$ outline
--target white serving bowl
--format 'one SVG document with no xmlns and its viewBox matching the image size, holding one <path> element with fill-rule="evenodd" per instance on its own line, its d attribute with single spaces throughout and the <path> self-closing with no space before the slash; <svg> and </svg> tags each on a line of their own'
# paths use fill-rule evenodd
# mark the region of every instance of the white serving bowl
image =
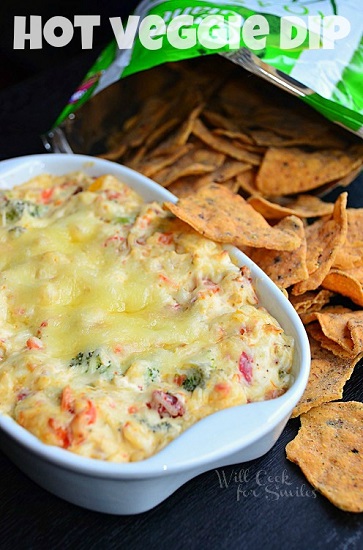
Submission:
<svg viewBox="0 0 363 550">
<path fill-rule="evenodd" d="M 187 481 L 201 473 L 211 469 L 255 459 L 270 450 L 278 438 L 305 388 L 310 369 L 310 348 L 304 327 L 291 304 L 273 282 L 245 255 L 233 247 L 228 247 L 240 265 L 247 265 L 250 269 L 260 301 L 279 322 L 285 331 L 295 339 L 295 350 L 293 366 L 294 382 L 285 394 L 272 400 L 233 407 L 215 413 L 199 421 L 155 455 L 145 460 L 133 463 L 114 463 L 82 457 L 60 448 L 44 444 L 6 415 L 0 415 L 0 445 L 3 450 L 23 472 L 41 486 L 62 498 L 85 508 L 112 514 L 133 514 L 147 511 L 161 502 Z M 17 158 L 0 162 L 0 188 L 8 188 L 22 183 L 44 172 L 59 175 L 81 170 L 93 176 L 109 173 L 119 178 L 138 192 L 147 200 L 176 201 L 175 196 L 149 179 L 128 168 L 109 161 L 81 155 L 44 154 Z"/>
</svg>

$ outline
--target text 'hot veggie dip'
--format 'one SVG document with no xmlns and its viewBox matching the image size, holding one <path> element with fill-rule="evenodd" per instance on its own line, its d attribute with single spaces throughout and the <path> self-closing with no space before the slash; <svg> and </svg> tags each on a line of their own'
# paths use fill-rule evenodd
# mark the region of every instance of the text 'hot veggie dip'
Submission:
<svg viewBox="0 0 363 550">
<path fill-rule="evenodd" d="M 123 462 L 142 460 L 154 454 L 198 420 L 223 408 L 279 397 L 292 383 L 293 338 L 286 335 L 276 320 L 259 304 L 248 269 L 237 265 L 223 246 L 203 237 L 156 202 L 147 204 L 131 189 L 110 175 L 93 178 L 80 172 L 59 177 L 41 175 L 21 186 L 0 193 L 0 412 L 10 416 L 45 443 L 58 446 L 87 457 Z"/>
</svg>

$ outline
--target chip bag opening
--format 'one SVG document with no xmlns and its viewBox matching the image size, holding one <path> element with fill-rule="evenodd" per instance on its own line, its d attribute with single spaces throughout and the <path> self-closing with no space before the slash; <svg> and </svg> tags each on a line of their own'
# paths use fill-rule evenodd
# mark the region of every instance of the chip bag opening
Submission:
<svg viewBox="0 0 363 550">
<path fill-rule="evenodd" d="M 356 0 L 321 1 L 307 3 L 300 0 L 278 0 L 271 4 L 251 0 L 241 3 L 229 0 L 156 0 L 143 0 L 135 11 L 132 21 L 111 21 L 115 38 L 103 51 L 56 120 L 53 129 L 57 127 L 91 98 L 118 80 L 165 63 L 200 57 L 216 53 L 243 68 L 302 100 L 330 120 L 363 137 L 363 99 L 361 91 L 363 42 L 361 21 L 363 15 L 361 3 Z M 46 140 L 50 148 L 56 147 L 56 139 L 50 134 Z"/>
</svg>

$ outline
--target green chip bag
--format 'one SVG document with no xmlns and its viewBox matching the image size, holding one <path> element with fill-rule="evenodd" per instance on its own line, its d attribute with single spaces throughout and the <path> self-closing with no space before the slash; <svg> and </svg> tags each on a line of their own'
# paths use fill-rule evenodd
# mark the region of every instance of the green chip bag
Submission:
<svg viewBox="0 0 363 550">
<path fill-rule="evenodd" d="M 69 101 L 54 124 L 55 128 L 90 98 L 121 78 L 153 67 L 169 61 L 177 61 L 217 53 L 295 95 L 331 120 L 358 135 L 363 137 L 363 8 L 360 0 L 277 0 L 273 2 L 260 0 L 144 0 L 126 22 L 117 17 L 109 19 L 116 37 L 101 54 Z"/>
</svg>

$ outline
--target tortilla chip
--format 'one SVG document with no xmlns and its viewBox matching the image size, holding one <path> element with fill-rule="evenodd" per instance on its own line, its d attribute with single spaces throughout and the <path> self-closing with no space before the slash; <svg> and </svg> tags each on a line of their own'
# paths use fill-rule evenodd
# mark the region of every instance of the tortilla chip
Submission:
<svg viewBox="0 0 363 550">
<path fill-rule="evenodd" d="M 104 158 L 110 160 L 117 160 L 122 157 L 128 148 L 128 144 L 124 141 L 124 134 L 132 129 L 138 121 L 139 117 L 138 113 L 131 116 L 132 117 L 127 118 L 123 125 L 122 130 L 111 133 L 107 140 L 108 144 L 109 150 L 99 155 L 100 158 Z"/>
<path fill-rule="evenodd" d="M 130 131 L 137 123 L 139 116 L 138 118 L 138 114 L 134 114 L 125 121 L 123 125 L 123 130 L 128 131 Z"/>
<path fill-rule="evenodd" d="M 99 157 L 104 159 L 113 161 L 117 160 L 121 157 L 123 156 L 127 149 L 127 145 L 123 143 L 119 143 L 119 144 L 110 150 L 105 152 L 105 153 L 100 154 Z"/>
<path fill-rule="evenodd" d="M 337 254 L 332 267 L 342 270 L 348 270 L 356 267 L 363 266 L 363 208 L 354 209 L 350 208 L 347 211 L 347 236 L 344 244 L 337 252 Z"/>
<path fill-rule="evenodd" d="M 287 207 L 294 212 L 297 216 L 301 217 L 310 218 L 326 216 L 332 214 L 334 207 L 332 203 L 325 202 L 317 197 L 310 195 L 300 195 L 295 199 L 289 202 Z"/>
<path fill-rule="evenodd" d="M 193 192 L 195 192 L 202 187 L 211 183 L 219 183 L 227 187 L 236 194 L 240 186 L 235 176 L 250 169 L 250 166 L 238 161 L 230 160 L 226 160 L 220 167 L 204 175 L 198 175 L 179 178 L 168 186 L 168 189 L 179 198 L 184 197 Z"/>
<path fill-rule="evenodd" d="M 339 305 L 325 308 L 319 312 L 314 312 L 310 314 L 310 322 L 317 320 L 322 331 L 326 338 L 337 344 L 351 355 L 356 356 L 363 351 L 363 311 L 354 311 Z"/>
<path fill-rule="evenodd" d="M 183 97 L 183 101 L 180 101 L 183 106 L 183 113 L 181 113 L 178 104 L 178 114 L 180 123 L 178 127 L 174 130 L 163 140 L 161 139 L 155 148 L 149 152 L 149 156 L 155 157 L 156 156 L 173 154 L 178 148 L 186 145 L 191 134 L 195 118 L 197 118 L 201 112 L 204 106 L 201 96 L 197 93 L 195 97 Z M 166 125 L 168 123 L 168 119 L 165 122 Z M 185 119 L 183 118 L 183 114 L 185 114 Z"/>
<path fill-rule="evenodd" d="M 282 205 L 272 202 L 259 195 L 253 195 L 248 201 L 251 205 L 267 219 L 280 219 L 288 215 L 294 215 L 303 218 L 309 218 L 325 216 L 333 213 L 333 204 L 324 202 L 317 197 L 309 195 L 300 195 L 296 200 L 287 202 L 286 204 Z"/>
<path fill-rule="evenodd" d="M 289 202 L 287 206 L 297 214 L 294 215 L 306 218 L 318 218 L 322 216 L 328 216 L 332 214 L 334 209 L 334 204 L 330 202 L 325 202 L 317 197 L 313 195 L 300 195 L 295 199 Z"/>
<path fill-rule="evenodd" d="M 345 358 L 338 357 L 322 347 L 316 340 L 310 337 L 311 361 L 311 365 L 309 379 L 305 390 L 300 400 L 293 410 L 292 414 L 292 418 L 299 416 L 312 408 L 322 404 L 342 398 L 344 385 L 351 376 L 355 366 L 361 357 Z"/>
<path fill-rule="evenodd" d="M 180 123 L 180 119 L 173 117 L 163 122 L 151 131 L 144 142 L 147 149 L 149 149 L 162 140 L 165 136 L 169 134 L 171 130 L 175 128 Z"/>
<path fill-rule="evenodd" d="M 147 147 L 143 145 L 138 148 L 134 149 L 129 149 L 126 154 L 123 155 L 122 161 L 125 165 L 130 167 L 134 169 L 139 165 L 146 156 L 147 152 Z"/>
<path fill-rule="evenodd" d="M 186 177 L 179 178 L 172 183 L 168 186 L 168 190 L 172 193 L 179 198 L 183 198 L 187 196 L 196 191 L 197 183 L 199 179 L 199 176 L 188 176 Z"/>
<path fill-rule="evenodd" d="M 363 243 L 363 237 L 362 233 L 363 223 L 363 208 L 348 208 L 347 211 L 348 223 L 349 237 L 345 244 L 349 244 L 351 246 L 355 246 L 357 243 L 360 247 Z"/>
<path fill-rule="evenodd" d="M 245 196 L 253 195 L 257 192 L 256 183 L 255 185 L 256 177 L 256 172 L 253 168 L 243 172 L 237 175 L 236 179 L 239 185 L 239 191 Z"/>
<path fill-rule="evenodd" d="M 297 296 L 290 296 L 290 300 L 295 309 L 298 314 L 303 314 L 312 311 L 318 311 L 322 309 L 330 300 L 334 293 L 325 289 L 321 290 L 315 291 L 309 291 L 301 295 Z"/>
<path fill-rule="evenodd" d="M 359 176 L 362 171 L 363 162 L 357 166 L 357 167 L 351 171 L 345 176 L 331 182 L 331 189 L 339 186 L 344 187 L 348 186 L 351 183 Z"/>
<path fill-rule="evenodd" d="M 324 150 L 308 152 L 297 148 L 269 148 L 265 155 L 256 179 L 257 188 L 263 195 L 272 196 L 289 195 L 314 189 L 326 183 L 345 176 L 362 163 L 363 152 L 351 149 L 346 151 L 336 150 Z"/>
<path fill-rule="evenodd" d="M 233 244 L 238 247 L 246 246 L 262 247 L 277 250 L 293 250 L 299 247 L 302 240 L 296 235 L 296 231 L 271 227 L 262 216 L 253 209 L 244 199 L 218 184 L 210 184 L 201 188 L 197 193 L 180 200 L 177 204 L 165 203 L 165 207 L 178 217 L 190 225 L 197 231 L 206 237 L 216 241 Z"/>
<path fill-rule="evenodd" d="M 261 159 L 259 155 L 247 151 L 241 147 L 233 144 L 228 140 L 222 137 L 217 136 L 211 132 L 209 130 L 201 121 L 200 119 L 195 119 L 193 127 L 193 134 L 210 147 L 218 152 L 223 153 L 237 160 L 253 165 L 260 165 Z"/>
<path fill-rule="evenodd" d="M 237 139 L 238 136 L 230 141 L 236 147 L 240 149 L 254 153 L 260 155 L 260 163 L 262 160 L 262 156 L 266 153 L 267 149 L 266 147 L 262 147 L 257 145 L 244 143 L 240 140 Z M 214 130 L 213 133 L 218 136 L 218 130 Z M 231 132 L 230 136 L 232 139 L 233 135 Z"/>
<path fill-rule="evenodd" d="M 363 351 L 361 346 L 363 333 L 360 329 L 362 327 L 363 319 L 363 311 L 353 311 L 346 313 L 332 313 L 323 311 L 316 313 L 316 318 L 320 325 L 322 330 L 326 337 L 335 342 L 350 353 L 357 355 L 359 353 Z M 349 328 L 352 324 L 347 324 L 351 321 L 355 321 L 355 332 L 352 334 Z"/>
<path fill-rule="evenodd" d="M 176 132 L 170 138 L 169 143 L 177 146 L 181 146 L 186 144 L 192 132 L 194 124 L 195 119 L 198 117 L 202 110 L 204 105 L 200 103 L 191 111 L 188 117 Z"/>
<path fill-rule="evenodd" d="M 347 323 L 347 328 L 351 335 L 351 338 L 354 344 L 354 349 L 359 350 L 359 353 L 363 352 L 363 319 L 352 316 Z"/>
<path fill-rule="evenodd" d="M 202 113 L 201 112 L 201 117 L 211 126 L 216 128 L 220 128 L 229 131 L 238 131 L 238 126 L 234 124 L 234 123 L 230 118 L 223 116 L 220 112 L 207 109 L 204 109 Z M 253 143 L 253 140 L 250 141 Z"/>
<path fill-rule="evenodd" d="M 287 227 L 296 232 L 301 240 L 301 244 L 297 249 L 288 252 L 284 251 L 269 250 L 263 249 L 252 249 L 250 253 L 251 258 L 280 288 L 287 288 L 294 284 L 307 278 L 309 276 L 306 265 L 306 243 L 304 227 L 303 223 L 299 218 L 290 216 L 283 219 L 274 227 L 282 229 Z"/>
<path fill-rule="evenodd" d="M 346 141 L 343 136 L 339 135 L 338 129 L 329 123 L 316 113 L 313 113 L 311 109 L 290 97 L 275 96 L 274 98 L 270 97 L 264 102 L 260 100 L 258 108 L 254 114 L 254 126 L 257 126 L 265 130 L 269 130 L 283 137 L 287 140 L 295 140 L 296 144 L 327 149 L 342 149 L 346 147 Z M 252 134 L 255 140 L 258 136 Z M 285 142 L 284 147 L 288 144 Z"/>
<path fill-rule="evenodd" d="M 314 310 L 312 309 L 309 311 L 304 313 L 300 313 L 300 318 L 304 325 L 307 325 L 317 320 L 316 314 L 321 310 L 322 312 L 327 313 L 342 314 L 352 312 L 352 310 L 342 305 L 338 304 L 339 305 L 329 305 L 323 308 L 318 309 Z M 320 291 L 323 292 L 325 291 Z"/>
<path fill-rule="evenodd" d="M 342 271 L 337 269 L 331 269 L 322 282 L 322 286 L 325 288 L 349 298 L 355 303 L 363 307 L 363 270 L 355 269 Z"/>
<path fill-rule="evenodd" d="M 239 184 L 236 179 L 237 178 L 230 178 L 229 180 L 223 181 L 219 184 L 223 187 L 233 192 L 231 193 L 237 193 L 237 192 L 239 188 Z"/>
<path fill-rule="evenodd" d="M 236 194 L 238 192 L 239 188 L 239 184 L 236 179 L 237 178 L 231 178 L 221 183 L 222 186 L 227 188 L 232 192 Z"/>
<path fill-rule="evenodd" d="M 158 172 L 165 168 L 169 166 L 185 155 L 193 146 L 189 144 L 181 147 L 176 148 L 171 152 L 167 155 L 155 156 L 149 156 L 145 158 L 142 162 L 133 162 L 127 164 L 137 170 L 146 176 L 151 178 Z"/>
<path fill-rule="evenodd" d="M 135 148 L 143 144 L 144 141 L 162 120 L 169 108 L 169 106 L 163 99 L 153 96 L 146 100 L 140 109 L 137 117 L 137 121 L 129 131 L 123 136 L 123 142 L 129 147 Z"/>
<path fill-rule="evenodd" d="M 338 251 L 332 267 L 344 271 L 348 271 L 357 267 L 363 267 L 363 242 L 361 246 L 351 246 L 344 244 Z M 347 241 L 349 238 L 349 230 L 347 236 Z"/>
<path fill-rule="evenodd" d="M 294 213 L 289 209 L 280 205 L 272 202 L 259 195 L 253 195 L 248 199 L 248 203 L 257 211 L 267 219 L 273 220 L 282 219 L 286 216 Z"/>
<path fill-rule="evenodd" d="M 212 172 L 203 176 L 199 180 L 199 187 L 211 183 L 223 183 L 246 171 L 250 170 L 251 165 L 238 161 L 228 159 L 223 163 L 224 164 Z M 238 191 L 239 186 L 238 184 L 237 191 Z"/>
<path fill-rule="evenodd" d="M 320 343 L 322 347 L 330 351 L 335 355 L 342 358 L 353 358 L 357 355 L 349 351 L 348 351 L 339 344 L 335 342 L 329 338 L 324 334 L 320 325 L 317 321 L 313 321 L 306 325 L 306 330 L 309 335 Z"/>
<path fill-rule="evenodd" d="M 223 128 L 217 128 L 213 130 L 213 134 L 226 137 L 235 140 L 241 144 L 250 145 L 256 148 L 255 150 L 261 152 L 261 150 L 265 151 L 267 149 L 259 147 L 261 146 L 256 146 L 253 139 L 246 134 L 240 131 L 227 129 Z"/>
<path fill-rule="evenodd" d="M 356 402 L 340 402 L 336 403 L 327 403 L 313 409 L 301 416 L 301 427 L 296 438 L 286 446 L 287 458 L 298 465 L 310 483 L 336 506 L 343 510 L 351 512 L 363 512 L 363 404 Z"/>
<path fill-rule="evenodd" d="M 329 313 L 337 314 L 341 314 L 353 312 L 351 308 L 344 306 L 341 304 L 330 304 L 323 308 L 321 311 Z"/>
<path fill-rule="evenodd" d="M 268 129 L 259 129 L 253 129 L 249 131 L 249 133 L 257 145 L 268 147 L 289 147 L 299 145 L 308 145 L 309 140 L 309 136 L 303 135 L 295 136 L 291 137 L 279 135 L 274 131 Z"/>
<path fill-rule="evenodd" d="M 221 166 L 225 159 L 223 154 L 206 149 L 194 148 L 180 158 L 171 165 L 173 166 L 167 167 L 153 175 L 156 182 L 165 187 L 169 185 L 174 181 L 181 177 L 202 174 L 214 171 L 217 167 Z"/>
<path fill-rule="evenodd" d="M 306 228 L 307 250 L 307 267 L 309 274 L 309 278 L 295 285 L 292 290 L 292 294 L 297 295 L 318 288 L 328 273 L 334 261 L 338 249 L 345 242 L 347 231 L 347 215 L 346 211 L 347 193 L 345 192 L 340 195 L 336 201 L 331 219 L 321 219 Z"/>
<path fill-rule="evenodd" d="M 323 197 L 329 193 L 334 189 L 338 187 L 345 187 L 355 180 L 357 176 L 361 173 L 362 169 L 362 163 L 357 166 L 356 168 L 351 171 L 345 176 L 329 182 L 314 189 L 314 194 L 320 197 Z"/>
</svg>

